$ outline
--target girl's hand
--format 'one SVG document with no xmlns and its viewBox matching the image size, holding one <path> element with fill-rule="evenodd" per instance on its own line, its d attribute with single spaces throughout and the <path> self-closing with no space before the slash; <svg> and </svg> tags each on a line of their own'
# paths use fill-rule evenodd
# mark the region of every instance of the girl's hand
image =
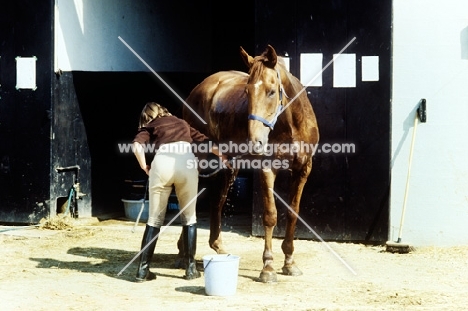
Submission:
<svg viewBox="0 0 468 311">
<path fill-rule="evenodd" d="M 147 166 L 141 168 L 145 171 L 145 172 L 148 176 L 149 174 L 149 172 L 151 168 L 150 165 L 145 165 Z"/>
</svg>

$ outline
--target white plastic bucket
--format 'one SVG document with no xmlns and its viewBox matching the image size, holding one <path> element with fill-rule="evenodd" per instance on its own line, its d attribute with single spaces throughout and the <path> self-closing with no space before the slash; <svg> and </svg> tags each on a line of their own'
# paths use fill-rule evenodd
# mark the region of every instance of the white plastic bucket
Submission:
<svg viewBox="0 0 468 311">
<path fill-rule="evenodd" d="M 217 254 L 213 255 L 207 255 L 203 256 L 203 261 L 205 285 L 205 293 L 210 296 L 231 296 L 236 293 L 237 287 L 239 263 L 240 257 L 235 255 L 227 254 Z"/>
</svg>

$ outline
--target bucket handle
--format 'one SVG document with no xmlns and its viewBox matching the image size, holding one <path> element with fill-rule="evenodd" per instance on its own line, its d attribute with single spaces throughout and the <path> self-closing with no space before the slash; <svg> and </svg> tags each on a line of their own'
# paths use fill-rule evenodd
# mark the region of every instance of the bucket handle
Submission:
<svg viewBox="0 0 468 311">
<path fill-rule="evenodd" d="M 205 270 L 214 258 L 212 257 L 208 262 L 204 268 Z M 226 258 L 227 257 L 228 257 L 232 254 L 227 254 Z"/>
</svg>

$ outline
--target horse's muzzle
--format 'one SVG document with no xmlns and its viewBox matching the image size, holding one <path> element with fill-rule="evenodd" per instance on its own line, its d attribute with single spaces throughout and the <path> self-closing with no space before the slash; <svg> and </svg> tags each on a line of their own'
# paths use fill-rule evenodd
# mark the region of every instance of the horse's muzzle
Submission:
<svg viewBox="0 0 468 311">
<path fill-rule="evenodd" d="M 260 141 L 254 142 L 256 143 L 251 142 L 251 146 L 250 151 L 249 149 L 251 155 L 262 155 L 265 153 L 266 149 L 266 144 Z"/>
</svg>

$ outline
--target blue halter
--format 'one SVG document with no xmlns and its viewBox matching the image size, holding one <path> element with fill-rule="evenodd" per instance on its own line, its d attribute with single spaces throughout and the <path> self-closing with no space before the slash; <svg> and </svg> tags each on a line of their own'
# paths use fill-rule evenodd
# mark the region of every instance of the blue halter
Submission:
<svg viewBox="0 0 468 311">
<path fill-rule="evenodd" d="M 283 105 L 281 103 L 278 107 L 278 108 L 272 121 L 270 122 L 264 118 L 256 115 L 250 114 L 248 115 L 248 119 L 251 120 L 256 120 L 261 122 L 266 126 L 273 130 L 275 124 L 276 124 L 278 116 L 282 113 L 283 109 Z"/>
<path fill-rule="evenodd" d="M 248 119 L 251 120 L 256 120 L 261 122 L 266 126 L 273 130 L 274 126 L 276 123 L 279 116 L 283 111 L 282 99 L 283 95 L 283 87 L 281 81 L 280 75 L 278 69 L 277 72 L 280 87 L 279 96 L 280 105 L 278 107 L 274 117 L 273 117 L 272 121 L 269 121 L 262 117 L 256 115 L 250 114 L 248 115 Z"/>
</svg>

